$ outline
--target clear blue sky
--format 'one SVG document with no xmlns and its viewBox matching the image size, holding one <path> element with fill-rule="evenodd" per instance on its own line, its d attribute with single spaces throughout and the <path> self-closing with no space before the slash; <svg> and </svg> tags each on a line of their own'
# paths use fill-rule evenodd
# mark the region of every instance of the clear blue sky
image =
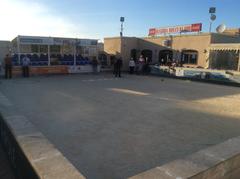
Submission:
<svg viewBox="0 0 240 179">
<path fill-rule="evenodd" d="M 32 18 L 28 21 L 20 20 L 25 26 L 25 30 L 20 28 L 18 34 L 29 35 L 43 35 L 62 36 L 85 37 L 102 39 L 104 37 L 115 36 L 119 35 L 120 27 L 119 17 L 123 15 L 126 19 L 124 35 L 131 36 L 147 36 L 149 27 L 161 27 L 175 25 L 181 25 L 202 22 L 203 24 L 203 31 L 208 31 L 209 25 L 209 15 L 208 10 L 210 6 L 215 6 L 217 9 L 217 19 L 214 24 L 214 28 L 221 23 L 225 23 L 229 27 L 240 27 L 240 13 L 239 9 L 240 5 L 240 0 L 60 0 L 0 0 L 0 2 L 11 3 L 11 7 L 15 5 L 20 12 L 20 14 L 16 14 L 16 16 L 21 16 L 20 6 L 29 6 L 24 10 L 32 9 L 40 12 L 33 14 L 25 14 L 27 18 L 30 15 L 33 19 L 35 16 L 35 21 L 39 21 L 41 25 L 33 23 Z M 17 34 L 17 28 L 13 33 Z M 8 15 L 0 13 L 0 15 Z M 50 25 L 51 22 L 55 25 Z M 28 31 L 26 29 L 32 29 Z"/>
</svg>

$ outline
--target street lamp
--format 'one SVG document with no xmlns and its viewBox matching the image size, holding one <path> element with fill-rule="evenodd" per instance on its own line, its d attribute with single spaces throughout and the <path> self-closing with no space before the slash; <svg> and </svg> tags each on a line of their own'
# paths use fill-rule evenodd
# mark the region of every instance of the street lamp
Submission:
<svg viewBox="0 0 240 179">
<path fill-rule="evenodd" d="M 125 18 L 124 17 L 120 17 L 121 27 L 120 37 L 124 36 L 123 35 L 123 24 L 125 20 Z"/>
<path fill-rule="evenodd" d="M 216 7 L 210 7 L 209 10 L 210 15 L 211 14 L 210 18 L 210 22 L 209 33 L 211 33 L 212 25 L 213 21 L 217 20 L 216 19 L 216 14 L 215 16 L 216 11 Z"/>
</svg>

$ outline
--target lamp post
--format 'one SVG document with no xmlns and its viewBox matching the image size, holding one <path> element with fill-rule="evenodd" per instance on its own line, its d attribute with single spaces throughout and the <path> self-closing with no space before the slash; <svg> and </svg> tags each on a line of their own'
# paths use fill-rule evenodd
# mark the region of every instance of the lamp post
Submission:
<svg viewBox="0 0 240 179">
<path fill-rule="evenodd" d="M 211 14 L 210 18 L 210 22 L 209 33 L 211 33 L 212 27 L 213 20 L 214 22 L 216 19 L 216 14 L 215 16 L 216 11 L 216 7 L 210 7 L 209 10 L 210 15 Z"/>
<path fill-rule="evenodd" d="M 120 17 L 121 26 L 120 37 L 124 36 L 123 35 L 123 24 L 125 20 L 125 18 L 124 17 Z"/>
<path fill-rule="evenodd" d="M 238 69 L 237 69 L 240 73 L 240 50 L 239 48 L 238 55 Z"/>
</svg>

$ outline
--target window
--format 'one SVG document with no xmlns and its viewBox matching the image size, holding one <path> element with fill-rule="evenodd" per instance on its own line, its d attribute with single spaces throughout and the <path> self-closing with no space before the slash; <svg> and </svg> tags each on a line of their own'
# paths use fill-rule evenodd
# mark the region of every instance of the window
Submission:
<svg viewBox="0 0 240 179">
<path fill-rule="evenodd" d="M 89 55 L 89 48 L 84 48 L 84 53 L 85 55 Z"/>
<path fill-rule="evenodd" d="M 32 50 L 31 45 L 21 45 L 20 48 L 21 53 L 32 53 Z"/>
<path fill-rule="evenodd" d="M 50 52 L 53 53 L 60 53 L 60 46 L 58 45 L 52 45 L 54 46 L 50 46 Z"/>
<path fill-rule="evenodd" d="M 91 41 L 91 45 L 95 45 L 96 46 L 98 42 L 99 41 L 93 40 Z"/>
<path fill-rule="evenodd" d="M 148 58 L 148 61 L 151 62 L 152 62 L 152 51 L 147 49 L 143 50 L 142 50 L 141 54 L 145 59 Z"/>
<path fill-rule="evenodd" d="M 34 53 L 38 53 L 39 47 L 39 45 L 31 45 L 31 52 Z"/>
<path fill-rule="evenodd" d="M 137 60 L 137 50 L 136 49 L 132 49 L 131 52 L 131 58 L 134 58 L 132 59 Z"/>
<path fill-rule="evenodd" d="M 182 61 L 186 64 L 197 64 L 198 58 L 198 52 L 194 50 L 184 50 L 182 53 Z"/>
<path fill-rule="evenodd" d="M 80 46 L 77 46 L 76 50 L 77 54 L 84 54 L 84 48 Z"/>
<path fill-rule="evenodd" d="M 40 45 L 40 53 L 48 53 L 48 46 L 46 45 Z"/>
<path fill-rule="evenodd" d="M 159 63 L 162 63 L 160 64 L 165 65 L 169 62 L 169 63 L 172 62 L 173 58 L 173 51 L 169 50 L 163 50 L 159 51 Z"/>
<path fill-rule="evenodd" d="M 106 54 L 99 54 L 99 57 L 98 58 L 101 64 L 101 66 L 107 66 L 108 65 L 107 58 Z"/>
</svg>

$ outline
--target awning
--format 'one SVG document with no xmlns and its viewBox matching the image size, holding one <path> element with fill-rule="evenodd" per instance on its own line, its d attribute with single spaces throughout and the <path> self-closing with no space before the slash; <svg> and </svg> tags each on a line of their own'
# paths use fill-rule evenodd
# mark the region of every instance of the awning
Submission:
<svg viewBox="0 0 240 179">
<path fill-rule="evenodd" d="M 237 71 L 240 71 L 240 43 L 226 43 L 224 44 L 211 44 L 209 48 L 209 54 L 211 50 L 212 51 L 234 51 L 239 54 L 238 61 L 238 67 Z"/>
<path fill-rule="evenodd" d="M 226 43 L 222 44 L 223 43 L 219 44 L 211 44 L 209 48 L 210 51 L 240 51 L 240 43 Z"/>
</svg>

